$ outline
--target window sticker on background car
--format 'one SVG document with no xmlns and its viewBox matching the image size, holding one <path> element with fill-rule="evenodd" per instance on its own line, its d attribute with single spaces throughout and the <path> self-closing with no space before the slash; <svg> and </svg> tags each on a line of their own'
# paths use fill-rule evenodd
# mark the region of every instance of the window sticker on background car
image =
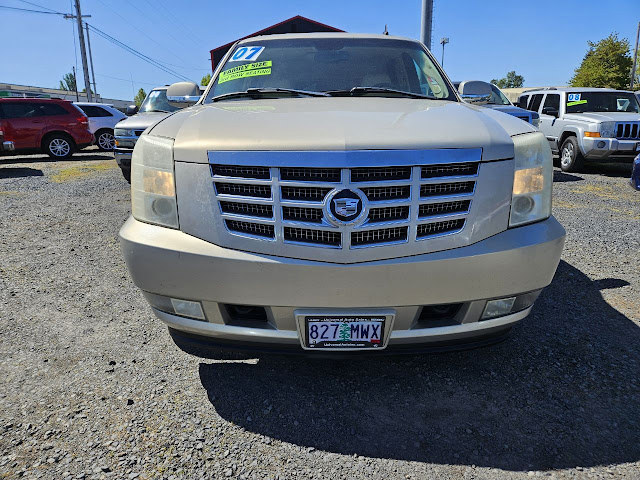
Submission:
<svg viewBox="0 0 640 480">
<path fill-rule="evenodd" d="M 572 101 L 567 103 L 567 107 L 572 106 L 583 104 L 589 103 L 586 101 L 588 100 L 578 100 L 576 101 Z"/>
<path fill-rule="evenodd" d="M 238 49 L 232 56 L 228 62 L 243 61 L 252 61 L 257 59 L 265 48 L 264 46 L 243 46 Z"/>
<path fill-rule="evenodd" d="M 571 94 L 572 93 L 568 94 L 567 102 L 580 101 L 581 97 L 581 93 Z"/>
<path fill-rule="evenodd" d="M 218 79 L 219 84 L 229 81 L 247 77 L 266 75 L 270 75 L 271 73 L 272 61 L 265 61 L 261 62 L 257 62 L 240 66 L 221 72 Z"/>
</svg>

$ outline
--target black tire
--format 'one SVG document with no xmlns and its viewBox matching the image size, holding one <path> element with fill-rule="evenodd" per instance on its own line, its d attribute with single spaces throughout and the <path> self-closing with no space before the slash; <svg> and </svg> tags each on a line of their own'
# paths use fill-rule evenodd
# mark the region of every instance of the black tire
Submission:
<svg viewBox="0 0 640 480">
<path fill-rule="evenodd" d="M 112 151 L 115 147 L 115 141 L 114 134 L 113 130 L 109 129 L 103 129 L 97 131 L 95 135 L 95 143 L 100 151 Z"/>
<path fill-rule="evenodd" d="M 131 169 L 121 168 L 123 176 L 128 183 L 131 184 Z"/>
<path fill-rule="evenodd" d="M 53 134 L 46 137 L 43 142 L 43 150 L 52 158 L 59 160 L 70 158 L 76 150 L 75 142 L 68 135 L 62 134 Z"/>
<path fill-rule="evenodd" d="M 560 163 L 560 168 L 565 172 L 579 172 L 582 170 L 584 163 L 584 158 L 581 153 L 578 146 L 577 140 L 575 136 L 570 136 L 565 139 L 559 151 Z"/>
</svg>

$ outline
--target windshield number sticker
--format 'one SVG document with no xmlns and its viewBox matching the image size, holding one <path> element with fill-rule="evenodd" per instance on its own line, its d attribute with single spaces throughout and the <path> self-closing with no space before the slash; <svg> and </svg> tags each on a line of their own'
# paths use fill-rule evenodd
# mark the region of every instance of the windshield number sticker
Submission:
<svg viewBox="0 0 640 480">
<path fill-rule="evenodd" d="M 264 46 L 243 46 L 236 51 L 229 60 L 229 62 L 242 61 L 253 61 L 257 59 L 265 48 Z"/>
<path fill-rule="evenodd" d="M 272 61 L 257 62 L 240 66 L 221 72 L 218 78 L 218 84 L 224 83 L 228 81 L 249 77 L 265 75 L 270 75 L 271 73 Z"/>
<path fill-rule="evenodd" d="M 579 93 L 575 94 L 568 94 L 568 96 L 567 101 L 570 102 L 576 101 L 580 101 L 581 97 L 581 94 Z"/>
</svg>

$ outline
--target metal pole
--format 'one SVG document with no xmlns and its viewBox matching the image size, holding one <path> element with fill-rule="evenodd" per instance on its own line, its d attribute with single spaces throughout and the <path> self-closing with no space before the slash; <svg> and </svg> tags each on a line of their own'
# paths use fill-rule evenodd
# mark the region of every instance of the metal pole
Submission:
<svg viewBox="0 0 640 480">
<path fill-rule="evenodd" d="M 76 18 L 78 23 L 78 27 L 79 39 L 82 61 L 84 77 L 85 87 L 88 101 L 91 102 L 93 101 L 91 90 L 91 86 L 89 78 L 89 74 L 87 58 L 86 49 L 84 38 L 84 30 L 82 24 L 82 18 L 80 6 L 80 0 L 75 0 L 76 12 Z"/>
<path fill-rule="evenodd" d="M 433 0 L 423 0 L 422 3 L 421 31 L 420 40 L 426 45 L 429 50 L 431 50 L 432 23 L 433 11 Z"/>
<path fill-rule="evenodd" d="M 98 96 L 95 78 L 95 73 L 92 58 L 92 52 L 90 43 L 89 30 L 89 25 L 85 22 L 86 31 L 87 39 L 87 44 L 89 52 L 89 58 L 90 64 L 93 83 L 93 93 L 95 93 L 96 97 Z"/>
<path fill-rule="evenodd" d="M 79 97 L 77 83 L 76 70 L 74 65 L 72 68 L 74 78 L 75 90 L 76 97 L 76 101 L 79 102 Z"/>
<path fill-rule="evenodd" d="M 638 55 L 638 45 L 640 37 L 640 21 L 638 24 L 634 53 L 632 70 L 631 71 L 630 86 L 630 90 L 633 90 L 634 83 L 636 72 L 637 61 Z"/>
</svg>

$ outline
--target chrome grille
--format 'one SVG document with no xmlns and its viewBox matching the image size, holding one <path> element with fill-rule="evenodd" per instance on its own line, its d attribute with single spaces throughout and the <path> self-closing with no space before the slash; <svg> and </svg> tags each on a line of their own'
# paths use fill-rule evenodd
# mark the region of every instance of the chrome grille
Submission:
<svg viewBox="0 0 640 480">
<path fill-rule="evenodd" d="M 616 138 L 623 139 L 640 139 L 640 122 L 618 122 L 616 125 Z"/>
<path fill-rule="evenodd" d="M 364 167 L 359 165 L 351 168 L 325 168 L 314 164 L 308 167 L 283 165 L 266 167 L 211 163 L 211 173 L 223 221 L 227 231 L 256 241 L 263 240 L 294 244 L 299 248 L 310 246 L 343 249 L 390 246 L 426 240 L 444 234 L 452 235 L 463 230 L 470 213 L 480 162 L 459 161 L 452 163 Z M 343 189 L 348 189 L 366 197 L 367 215 L 355 224 L 342 224 L 329 216 L 327 211 L 332 195 Z"/>
<path fill-rule="evenodd" d="M 293 242 L 299 242 L 337 247 L 339 247 L 341 243 L 341 235 L 339 232 L 309 229 L 289 227 L 284 227 L 284 239 Z"/>
</svg>

